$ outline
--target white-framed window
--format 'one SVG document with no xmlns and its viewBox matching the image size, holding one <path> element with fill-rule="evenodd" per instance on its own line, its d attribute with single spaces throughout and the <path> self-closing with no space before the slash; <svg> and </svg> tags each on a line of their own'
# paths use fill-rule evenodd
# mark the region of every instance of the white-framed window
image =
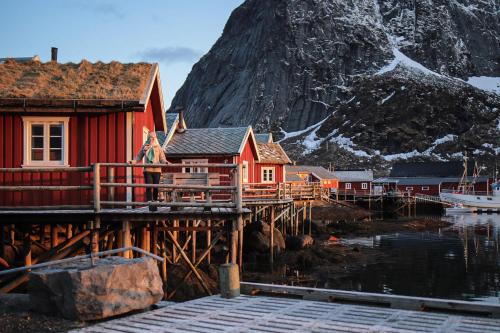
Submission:
<svg viewBox="0 0 500 333">
<path fill-rule="evenodd" d="M 69 136 L 68 131 L 69 117 L 30 117 L 23 117 L 23 134 L 24 138 L 23 157 L 23 167 L 59 166 L 63 167 L 68 165 Z"/>
<path fill-rule="evenodd" d="M 242 164 L 242 180 L 244 183 L 248 183 L 249 179 L 249 166 L 248 161 L 243 161 Z"/>
<path fill-rule="evenodd" d="M 208 159 L 183 159 L 182 162 L 184 164 L 191 164 L 195 166 L 191 167 L 183 167 L 182 170 L 183 173 L 207 173 L 209 168 L 205 167 L 197 167 L 194 165 L 199 164 L 208 164 Z"/>
<path fill-rule="evenodd" d="M 362 183 L 361 186 L 362 189 L 364 190 L 368 189 L 368 183 Z"/>
<path fill-rule="evenodd" d="M 262 183 L 274 183 L 275 181 L 275 168 L 273 167 L 264 167 L 261 169 L 261 173 Z"/>
<path fill-rule="evenodd" d="M 352 184 L 350 183 L 345 183 L 345 188 L 346 190 L 350 190 L 352 188 Z"/>
<path fill-rule="evenodd" d="M 413 187 L 406 187 L 405 190 L 408 191 L 412 191 L 413 189 Z"/>
<path fill-rule="evenodd" d="M 429 186 L 423 186 L 421 187 L 422 191 L 429 191 L 430 187 L 429 189 Z"/>
</svg>

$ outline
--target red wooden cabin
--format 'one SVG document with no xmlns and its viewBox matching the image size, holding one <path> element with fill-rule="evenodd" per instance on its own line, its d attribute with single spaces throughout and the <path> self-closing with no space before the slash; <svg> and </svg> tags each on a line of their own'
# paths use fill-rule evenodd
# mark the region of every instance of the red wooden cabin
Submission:
<svg viewBox="0 0 500 333">
<path fill-rule="evenodd" d="M 169 162 L 174 163 L 193 164 L 193 167 L 185 167 L 180 170 L 168 170 L 169 172 L 188 173 L 217 173 L 221 175 L 228 173 L 228 168 L 212 168 L 208 171 L 206 167 L 196 167 L 197 164 L 217 163 L 218 164 L 238 164 L 242 166 L 242 177 L 243 183 L 251 183 L 256 181 L 255 162 L 259 160 L 259 154 L 254 134 L 251 126 L 246 127 L 228 128 L 185 128 L 185 126 L 178 126 L 167 142 L 164 143 L 166 155 Z"/>
<path fill-rule="evenodd" d="M 148 132 L 156 130 L 166 131 L 166 125 L 158 65 L 145 63 L 125 64 L 114 62 L 107 64 L 98 62 L 93 64 L 84 60 L 78 64 L 61 64 L 54 61 L 45 63 L 35 61 L 23 62 L 7 61 L 0 65 L 0 134 L 0 168 L 36 168 L 47 167 L 54 168 L 88 166 L 97 162 L 126 162 L 132 159 L 140 148 Z M 91 192 L 69 190 L 64 192 L 52 191 L 48 193 L 0 192 L 0 206 L 28 205 L 67 205 L 90 204 Z M 7 185 L 89 185 L 91 176 L 87 173 L 69 173 L 56 171 L 50 172 L 16 173 L 0 173 L 0 183 Z M 141 177 L 142 169 L 136 167 L 135 172 L 116 169 L 116 182 L 124 182 L 128 178 Z M 125 196 L 125 189 L 117 189 L 117 196 Z M 104 171 L 101 177 L 107 177 Z M 129 189 L 128 196 L 133 194 Z"/>
<path fill-rule="evenodd" d="M 369 170 L 343 170 L 341 171 L 332 171 L 333 175 L 338 179 L 338 191 L 342 193 L 365 194 L 371 194 L 371 187 L 373 180 L 373 171 Z"/>
<path fill-rule="evenodd" d="M 292 163 L 288 156 L 279 143 L 272 142 L 272 138 L 271 134 L 257 134 L 256 137 L 259 142 L 257 144 L 259 152 L 260 160 L 256 161 L 255 170 L 255 179 L 256 183 L 267 184 L 285 183 L 285 166 Z"/>
<path fill-rule="evenodd" d="M 294 184 L 299 184 L 298 179 L 299 178 L 303 179 L 304 184 L 311 183 L 319 183 L 322 188 L 328 188 L 332 190 L 338 188 L 338 180 L 333 173 L 324 168 L 320 166 L 290 165 L 286 167 L 287 182 Z"/>
</svg>

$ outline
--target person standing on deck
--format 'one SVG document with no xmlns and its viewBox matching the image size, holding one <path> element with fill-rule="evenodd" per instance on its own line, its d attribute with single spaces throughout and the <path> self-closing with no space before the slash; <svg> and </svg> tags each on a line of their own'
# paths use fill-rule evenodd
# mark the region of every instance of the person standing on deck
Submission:
<svg viewBox="0 0 500 333">
<path fill-rule="evenodd" d="M 139 151 L 135 159 L 129 162 L 132 163 L 140 162 L 144 158 L 145 164 L 166 164 L 167 162 L 164 152 L 158 142 L 157 137 L 155 132 L 150 132 L 146 141 Z M 150 167 L 144 166 L 144 178 L 146 184 L 159 184 L 161 173 L 161 167 Z M 148 202 L 154 201 L 158 201 L 158 188 L 146 188 L 146 197 Z M 156 210 L 156 207 L 150 206 L 150 210 Z"/>
</svg>

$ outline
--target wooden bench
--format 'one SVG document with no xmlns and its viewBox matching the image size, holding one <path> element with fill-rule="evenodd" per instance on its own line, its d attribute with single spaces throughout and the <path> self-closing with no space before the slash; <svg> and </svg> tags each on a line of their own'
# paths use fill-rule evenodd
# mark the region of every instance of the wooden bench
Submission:
<svg viewBox="0 0 500 333">
<path fill-rule="evenodd" d="M 182 186 L 189 185 L 212 186 L 220 186 L 220 173 L 163 173 L 160 183 L 170 185 L 177 185 Z M 184 190 L 180 192 L 169 190 L 163 190 L 161 194 L 165 200 L 176 201 L 188 198 L 193 202 L 197 200 L 206 200 L 204 191 L 200 190 Z"/>
</svg>

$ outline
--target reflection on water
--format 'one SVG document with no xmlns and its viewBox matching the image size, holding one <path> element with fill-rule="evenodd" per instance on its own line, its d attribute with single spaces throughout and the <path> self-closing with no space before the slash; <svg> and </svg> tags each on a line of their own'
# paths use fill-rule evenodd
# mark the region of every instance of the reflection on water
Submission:
<svg viewBox="0 0 500 333">
<path fill-rule="evenodd" d="M 340 281 L 333 276 L 327 281 L 322 281 L 325 287 L 374 292 L 409 295 L 484 301 L 498 303 L 500 294 L 500 259 L 499 255 L 500 227 L 500 215 L 486 215 L 464 214 L 443 218 L 453 223 L 452 227 L 433 232 L 408 232 L 358 239 L 350 239 L 345 242 L 383 249 L 390 257 L 383 262 L 367 266 Z"/>
</svg>

